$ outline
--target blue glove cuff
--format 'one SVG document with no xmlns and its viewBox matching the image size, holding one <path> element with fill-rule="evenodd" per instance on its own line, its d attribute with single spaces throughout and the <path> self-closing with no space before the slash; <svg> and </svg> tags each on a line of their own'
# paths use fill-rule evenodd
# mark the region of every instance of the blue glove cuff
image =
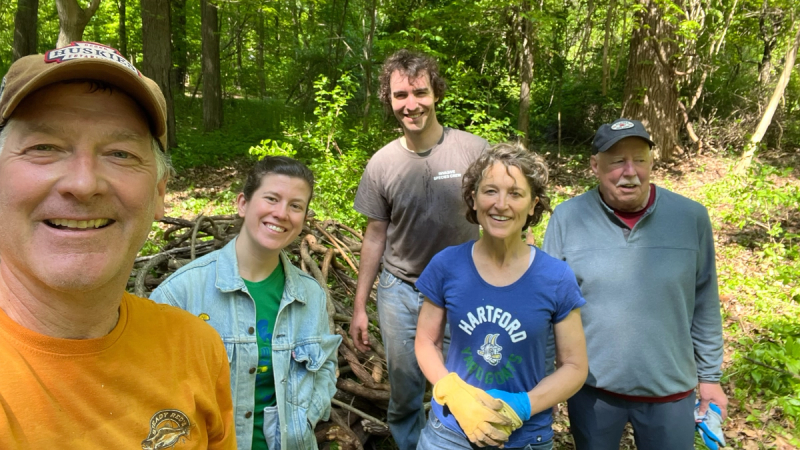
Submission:
<svg viewBox="0 0 800 450">
<path fill-rule="evenodd" d="M 485 391 L 490 395 L 507 403 L 515 412 L 523 422 L 527 421 L 531 416 L 531 407 L 530 400 L 526 392 L 512 393 L 505 391 L 494 389 Z"/>
<path fill-rule="evenodd" d="M 719 450 L 719 446 L 717 442 L 704 432 L 702 427 L 696 426 L 697 431 L 701 437 L 704 444 L 710 450 Z"/>
</svg>

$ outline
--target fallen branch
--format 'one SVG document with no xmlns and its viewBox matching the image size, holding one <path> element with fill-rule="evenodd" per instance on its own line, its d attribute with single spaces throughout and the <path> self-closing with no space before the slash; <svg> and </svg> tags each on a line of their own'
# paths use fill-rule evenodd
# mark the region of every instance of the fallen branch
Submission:
<svg viewBox="0 0 800 450">
<path fill-rule="evenodd" d="M 334 398 L 331 403 L 341 408 L 354 413 L 358 415 L 363 418 L 382 426 L 388 428 L 388 425 L 374 417 L 349 405 Z"/>
</svg>

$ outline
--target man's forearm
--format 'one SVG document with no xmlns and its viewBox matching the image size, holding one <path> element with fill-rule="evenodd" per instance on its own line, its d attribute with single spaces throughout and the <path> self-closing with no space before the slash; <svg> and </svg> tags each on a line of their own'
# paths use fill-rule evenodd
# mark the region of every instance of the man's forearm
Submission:
<svg viewBox="0 0 800 450">
<path fill-rule="evenodd" d="M 385 249 L 385 243 L 386 239 L 385 230 L 379 223 L 377 227 L 370 221 L 362 246 L 354 305 L 354 310 L 365 310 L 367 301 L 378 272 L 381 258 Z"/>
</svg>

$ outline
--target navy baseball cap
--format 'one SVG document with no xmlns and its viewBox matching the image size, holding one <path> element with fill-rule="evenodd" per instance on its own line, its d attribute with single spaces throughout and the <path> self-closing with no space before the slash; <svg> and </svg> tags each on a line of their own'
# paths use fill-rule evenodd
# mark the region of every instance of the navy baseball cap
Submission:
<svg viewBox="0 0 800 450">
<path fill-rule="evenodd" d="M 646 129 L 640 121 L 624 118 L 620 118 L 609 124 L 604 124 L 599 128 L 594 137 L 591 148 L 593 154 L 606 151 L 622 139 L 629 137 L 638 137 L 647 141 L 651 148 L 655 145 Z"/>
</svg>

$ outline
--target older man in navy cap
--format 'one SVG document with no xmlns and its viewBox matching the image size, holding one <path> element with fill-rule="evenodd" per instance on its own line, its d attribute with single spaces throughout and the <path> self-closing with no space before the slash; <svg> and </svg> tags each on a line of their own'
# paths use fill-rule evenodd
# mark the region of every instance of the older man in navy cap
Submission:
<svg viewBox="0 0 800 450">
<path fill-rule="evenodd" d="M 546 252 L 569 263 L 577 276 L 586 304 L 581 310 L 586 336 L 590 370 L 585 386 L 568 403 L 571 429 L 578 450 L 618 449 L 625 423 L 632 423 L 638 450 L 693 449 L 695 388 L 699 395 L 699 414 L 705 414 L 711 402 L 719 406 L 723 419 L 726 414 L 727 398 L 720 386 L 723 345 L 713 237 L 707 210 L 700 204 L 650 183 L 653 142 L 642 124 L 636 120 L 619 119 L 599 128 L 592 144 L 591 168 L 598 180 L 598 187 L 558 205 L 549 223 L 543 245 Z"/>
</svg>

